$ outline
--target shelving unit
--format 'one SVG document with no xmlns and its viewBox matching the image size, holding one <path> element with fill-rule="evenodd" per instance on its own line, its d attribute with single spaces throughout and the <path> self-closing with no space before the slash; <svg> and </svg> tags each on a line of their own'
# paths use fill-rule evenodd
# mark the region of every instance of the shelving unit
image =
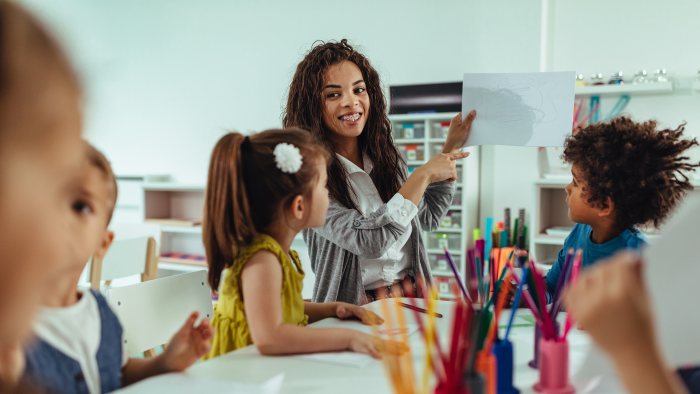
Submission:
<svg viewBox="0 0 700 394">
<path fill-rule="evenodd" d="M 205 185 L 199 184 L 183 184 L 166 182 L 160 183 L 144 183 L 142 187 L 145 205 L 143 220 L 154 219 L 189 219 L 196 222 L 201 222 L 203 213 Z M 191 226 L 162 225 L 161 229 L 162 233 L 161 246 L 161 255 L 170 252 L 186 253 L 196 255 L 204 256 L 205 252 L 201 237 L 202 229 L 201 225 Z M 181 259 L 169 257 L 160 257 L 159 263 L 167 263 L 175 267 L 179 265 L 191 267 L 207 267 L 206 262 L 187 259 Z"/>
<path fill-rule="evenodd" d="M 546 229 L 557 226 L 573 227 L 574 223 L 568 218 L 568 206 L 566 202 L 566 187 L 572 179 L 539 179 L 534 185 L 533 233 L 530 237 L 530 250 L 537 262 L 542 264 L 546 267 L 556 261 L 557 255 L 563 246 L 566 236 L 552 236 L 545 233 Z M 647 233 L 647 238 L 652 242 L 661 235 L 657 233 Z M 696 189 L 694 193 L 700 192 L 700 180 L 692 180 L 691 182 Z"/>
<path fill-rule="evenodd" d="M 633 84 L 611 85 L 592 85 L 575 87 L 575 96 L 596 95 L 600 96 L 615 95 L 621 95 L 625 94 L 630 95 L 668 94 L 673 92 L 674 87 L 672 82 L 664 82 L 660 83 Z"/>
<path fill-rule="evenodd" d="M 446 260 L 440 263 L 444 256 L 444 251 L 439 246 L 439 240 L 448 243 L 448 249 L 457 264 L 463 279 L 466 265 L 466 256 L 464 252 L 473 242 L 471 229 L 477 227 L 476 217 L 478 197 L 479 167 L 478 148 L 467 148 L 471 157 L 458 163 L 458 173 L 459 177 L 456 183 L 457 191 L 452 205 L 449 210 L 454 226 L 442 228 L 431 233 L 424 232 L 425 245 L 433 274 L 438 282 L 441 298 L 449 299 L 453 298 L 451 281 L 454 281 L 454 275 L 446 264 Z M 448 124 L 457 113 L 431 113 L 429 114 L 410 114 L 390 115 L 394 137 L 394 142 L 407 160 L 409 169 L 423 165 L 433 156 L 440 151 L 446 140 L 446 130 L 441 125 Z M 422 148 L 424 156 L 422 160 L 415 160 L 403 150 L 410 145 Z M 439 233 L 441 240 L 435 238 Z M 405 133 L 405 129 L 412 129 Z"/>
</svg>

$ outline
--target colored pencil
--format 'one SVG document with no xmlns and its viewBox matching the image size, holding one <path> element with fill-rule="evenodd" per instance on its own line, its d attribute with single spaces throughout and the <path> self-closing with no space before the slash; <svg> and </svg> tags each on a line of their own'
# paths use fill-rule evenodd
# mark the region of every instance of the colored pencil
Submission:
<svg viewBox="0 0 700 394">
<path fill-rule="evenodd" d="M 531 259 L 530 264 L 532 268 L 532 272 L 533 280 L 537 286 L 536 291 L 542 308 L 541 312 L 545 330 L 543 334 L 549 337 L 546 339 L 556 339 L 557 335 L 554 324 L 550 315 L 547 309 L 546 299 L 545 294 L 545 286 L 543 278 L 537 270 L 533 261 Z"/>
<path fill-rule="evenodd" d="M 397 301 L 396 304 L 412 310 L 426 314 L 432 313 L 427 310 L 419 307 L 407 304 Z M 435 316 L 439 318 L 443 318 L 443 314 L 433 312 Z"/>
<path fill-rule="evenodd" d="M 554 295 L 553 300 L 553 304 L 551 310 L 553 318 L 556 318 L 561 308 L 562 304 L 561 293 L 568 277 L 571 265 L 573 259 L 574 249 L 571 247 L 567 253 L 563 266 L 563 269 L 558 280 L 556 289 Z"/>
<path fill-rule="evenodd" d="M 462 280 L 458 269 L 451 255 L 448 251 L 446 247 L 443 247 L 445 255 L 456 280 L 465 298 L 472 300 L 471 298 L 467 291 L 467 290 Z"/>
<path fill-rule="evenodd" d="M 571 277 L 570 284 L 573 285 L 576 283 L 578 276 L 579 271 L 581 267 L 582 261 L 582 257 L 583 249 L 579 249 L 576 253 L 574 260 Z M 569 312 L 566 319 L 564 332 L 561 338 L 562 341 L 565 340 L 573 324 L 573 315 Z"/>
<path fill-rule="evenodd" d="M 511 315 L 509 321 L 504 338 L 506 341 L 508 338 L 508 336 L 511 329 L 519 302 L 522 294 L 524 282 L 521 282 L 516 291 L 513 304 L 511 308 Z M 528 268 L 524 268 L 524 275 L 527 275 Z"/>
</svg>

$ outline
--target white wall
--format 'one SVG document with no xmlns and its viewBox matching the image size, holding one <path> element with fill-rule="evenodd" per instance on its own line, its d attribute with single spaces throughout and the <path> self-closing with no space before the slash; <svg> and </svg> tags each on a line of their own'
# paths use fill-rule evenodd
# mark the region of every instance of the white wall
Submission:
<svg viewBox="0 0 700 394">
<path fill-rule="evenodd" d="M 700 94 L 693 94 L 690 88 L 700 66 L 700 52 L 698 42 L 700 35 L 700 25 L 697 20 L 700 13 L 700 1 L 672 0 L 661 2 L 630 0 L 607 1 L 603 0 L 589 0 L 585 4 L 571 0 L 557 0 L 554 5 L 554 28 L 552 62 L 555 71 L 564 70 L 575 70 L 588 78 L 592 73 L 602 72 L 607 79 L 615 71 L 623 71 L 626 78 L 631 78 L 637 70 L 646 69 L 649 73 L 658 68 L 665 68 L 676 80 L 676 91 L 671 95 L 633 97 L 625 111 L 639 121 L 655 118 L 663 124 L 674 128 L 684 121 L 688 121 L 687 134 L 700 137 Z M 606 115 L 618 98 L 610 98 L 601 101 L 601 115 Z M 700 160 L 697 148 L 692 156 Z"/>
<path fill-rule="evenodd" d="M 224 130 L 251 132 L 279 126 L 287 88 L 297 63 L 315 40 L 348 38 L 354 44 L 358 44 L 380 72 L 386 85 L 458 81 L 464 72 L 532 71 L 537 69 L 539 30 L 539 0 L 482 1 L 359 1 L 352 3 L 314 0 L 298 1 L 238 1 L 106 0 L 98 2 L 83 0 L 25 0 L 54 25 L 64 39 L 83 74 L 88 94 L 87 137 L 111 159 L 117 172 L 122 174 L 165 173 L 182 182 L 204 182 L 209 152 Z"/>
</svg>

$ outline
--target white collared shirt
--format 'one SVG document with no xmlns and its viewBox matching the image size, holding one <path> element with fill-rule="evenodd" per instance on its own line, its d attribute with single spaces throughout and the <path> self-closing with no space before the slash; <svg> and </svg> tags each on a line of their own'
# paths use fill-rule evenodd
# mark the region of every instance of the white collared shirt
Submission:
<svg viewBox="0 0 700 394">
<path fill-rule="evenodd" d="M 412 254 L 412 247 L 409 241 L 412 231 L 411 222 L 418 212 L 416 205 L 411 201 L 404 198 L 401 194 L 397 193 L 387 203 L 388 213 L 395 222 L 409 229 L 378 259 L 368 259 L 360 258 L 363 285 L 366 290 L 372 290 L 382 286 L 388 286 L 404 278 L 411 267 Z M 373 168 L 373 164 L 369 158 L 363 157 L 363 170 L 344 157 L 337 155 L 348 174 L 349 182 L 355 195 L 353 200 L 359 209 L 361 214 L 366 217 L 380 208 L 384 204 L 369 174 Z"/>
</svg>

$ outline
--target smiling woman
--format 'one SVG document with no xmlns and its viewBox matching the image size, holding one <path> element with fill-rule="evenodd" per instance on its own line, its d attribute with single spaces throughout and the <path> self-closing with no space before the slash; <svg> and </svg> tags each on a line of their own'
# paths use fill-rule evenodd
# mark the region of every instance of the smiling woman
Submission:
<svg viewBox="0 0 700 394">
<path fill-rule="evenodd" d="M 463 123 L 460 113 L 452 121 L 444 150 L 408 176 L 407 166 L 392 141 L 391 125 L 386 113 L 387 106 L 378 74 L 367 59 L 344 40 L 337 42 L 321 43 L 313 47 L 298 66 L 292 81 L 283 121 L 284 127 L 300 127 L 312 133 L 319 142 L 335 153 L 328 164 L 328 189 L 331 199 L 324 226 L 304 231 L 304 238 L 308 246 L 312 269 L 316 275 L 313 296 L 313 302 L 341 301 L 358 304 L 374 301 L 378 292 L 399 298 L 416 289 L 416 279 L 421 277 L 430 282 L 432 278 L 422 237 L 421 228 L 431 231 L 437 228 L 450 205 L 455 191 L 456 161 L 469 155 L 460 151 L 476 113 L 472 111 Z"/>
</svg>

